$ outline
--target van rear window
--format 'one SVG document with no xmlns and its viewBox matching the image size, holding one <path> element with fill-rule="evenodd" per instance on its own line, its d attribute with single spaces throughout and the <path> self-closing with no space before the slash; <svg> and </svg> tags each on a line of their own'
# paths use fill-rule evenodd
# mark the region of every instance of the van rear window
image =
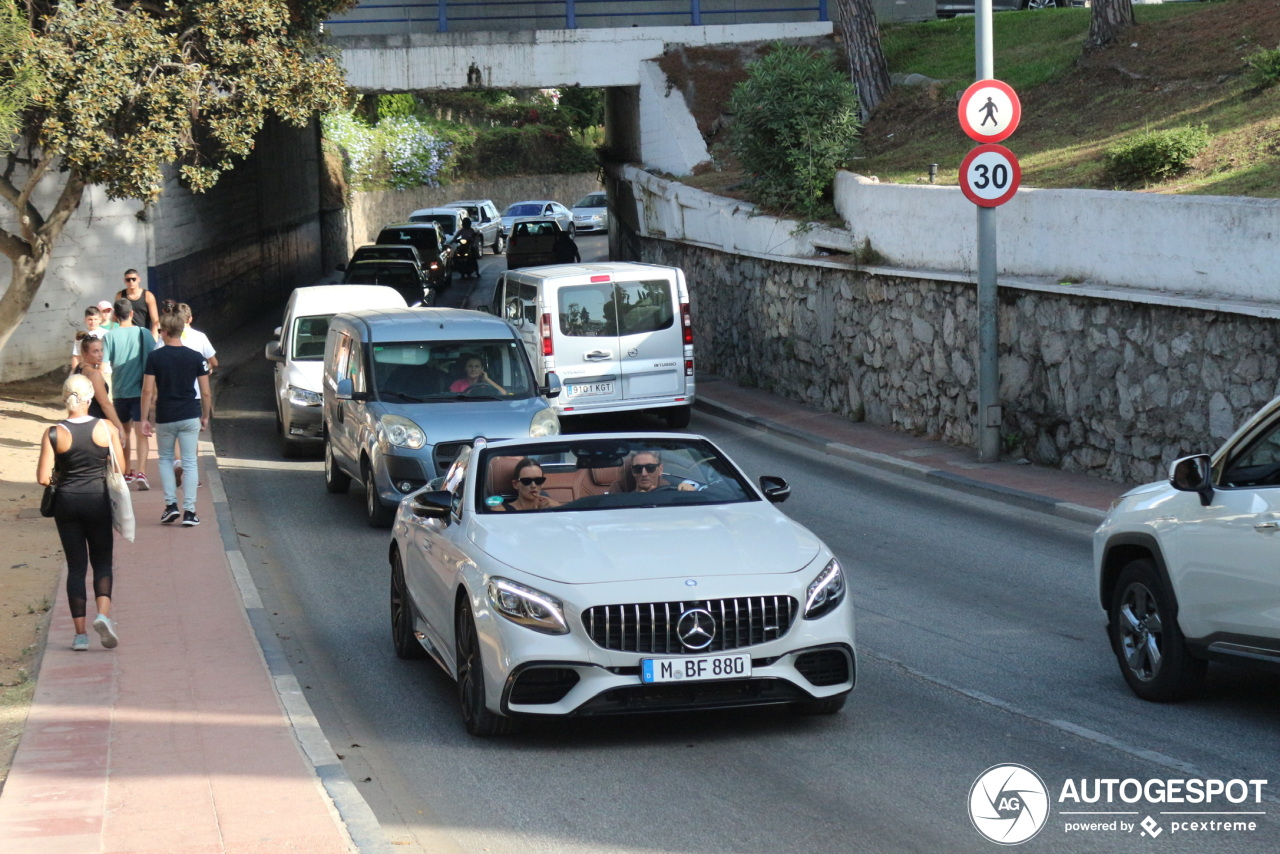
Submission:
<svg viewBox="0 0 1280 854">
<path fill-rule="evenodd" d="M 668 280 L 592 284 L 563 287 L 558 292 L 559 327 L 562 334 L 574 337 L 611 337 L 652 332 L 670 328 L 674 322 L 672 283 Z"/>
</svg>

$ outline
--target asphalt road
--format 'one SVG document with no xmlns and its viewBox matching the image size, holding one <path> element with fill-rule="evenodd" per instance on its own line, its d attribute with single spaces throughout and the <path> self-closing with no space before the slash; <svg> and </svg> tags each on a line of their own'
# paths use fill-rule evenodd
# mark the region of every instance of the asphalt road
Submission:
<svg viewBox="0 0 1280 854">
<path fill-rule="evenodd" d="M 1275 736 L 1280 678 L 1214 667 L 1205 699 L 1170 707 L 1142 703 L 1127 693 L 1106 645 L 1091 581 L 1089 527 L 888 476 L 696 413 L 690 429 L 719 442 L 751 476 L 781 474 L 794 486 L 786 511 L 826 540 L 849 570 L 859 623 L 859 685 L 841 715 L 801 719 L 778 709 L 577 721 L 532 725 L 513 737 L 478 741 L 465 735 L 450 681 L 432 662 L 399 662 L 392 653 L 387 602 L 387 533 L 365 527 L 358 485 L 346 497 L 326 494 L 320 462 L 281 460 L 272 423 L 269 363 L 253 358 L 232 370 L 219 396 L 214 436 L 237 531 L 250 569 L 318 719 L 397 850 L 492 852 L 958 852 L 996 849 L 973 828 L 967 809 L 970 786 L 991 765 L 1014 762 L 1035 770 L 1048 786 L 1054 812 L 1028 851 L 1274 851 L 1280 848 L 1280 812 L 1269 784 L 1262 805 L 1058 804 L 1067 779 L 1277 778 Z M 1171 821 L 1233 818 L 1160 814 L 1205 809 L 1260 812 L 1255 832 L 1176 832 Z M 443 305 L 485 304 L 503 259 L 485 255 L 485 274 L 474 287 L 445 292 Z M 1065 831 L 1068 821 L 1138 822 L 1150 814 L 1161 826 L 1155 838 L 1121 830 Z M 583 238 L 583 254 L 603 252 L 603 238 Z M 616 429 L 636 424 L 596 420 L 589 429 Z M 1063 813 L 1100 810 L 1128 814 L 1080 817 Z M 246 334 L 264 337 L 276 320 Z"/>
</svg>

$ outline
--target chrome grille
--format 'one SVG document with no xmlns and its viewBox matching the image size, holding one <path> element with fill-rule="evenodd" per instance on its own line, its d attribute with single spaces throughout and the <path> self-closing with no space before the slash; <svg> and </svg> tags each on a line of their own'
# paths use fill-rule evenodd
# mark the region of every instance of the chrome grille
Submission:
<svg viewBox="0 0 1280 854">
<path fill-rule="evenodd" d="M 605 605 L 590 608 L 583 613 L 582 622 L 592 641 L 605 649 L 630 652 L 661 654 L 705 653 L 742 648 L 769 642 L 786 635 L 797 616 L 797 600 L 789 596 L 759 596 L 692 601 Z M 685 649 L 675 632 L 680 617 L 689 610 L 699 608 L 711 613 L 716 628 L 715 636 L 710 645 L 698 650 Z"/>
</svg>

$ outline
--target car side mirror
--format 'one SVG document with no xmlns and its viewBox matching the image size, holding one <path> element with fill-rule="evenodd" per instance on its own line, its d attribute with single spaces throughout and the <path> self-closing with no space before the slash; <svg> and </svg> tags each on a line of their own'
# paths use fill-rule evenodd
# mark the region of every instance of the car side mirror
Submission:
<svg viewBox="0 0 1280 854">
<path fill-rule="evenodd" d="M 421 518 L 447 518 L 451 509 L 452 494 L 444 490 L 433 491 L 429 490 L 416 493 L 410 501 L 410 509 L 413 514 Z"/>
<path fill-rule="evenodd" d="M 784 502 L 791 494 L 790 487 L 786 480 L 780 477 L 764 475 L 759 478 L 760 488 L 766 499 L 770 502 L 775 504 Z"/>
<path fill-rule="evenodd" d="M 1212 472 L 1211 458 L 1207 455 L 1202 454 L 1177 459 L 1170 465 L 1169 483 L 1175 490 L 1199 493 L 1201 506 L 1209 506 L 1213 497 Z"/>
<path fill-rule="evenodd" d="M 281 349 L 281 344 L 278 340 L 274 340 L 267 343 L 265 347 L 265 356 L 268 360 L 276 362 L 284 362 L 285 358 Z"/>
<path fill-rule="evenodd" d="M 563 389 L 561 381 L 556 373 L 551 372 L 546 375 L 546 385 L 539 388 L 539 393 L 548 399 L 552 399 L 560 395 Z"/>
</svg>

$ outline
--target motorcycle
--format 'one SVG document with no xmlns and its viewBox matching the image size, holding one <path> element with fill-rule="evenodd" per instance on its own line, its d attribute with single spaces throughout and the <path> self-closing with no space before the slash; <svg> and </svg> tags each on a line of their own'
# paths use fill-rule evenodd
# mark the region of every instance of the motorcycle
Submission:
<svg viewBox="0 0 1280 854">
<path fill-rule="evenodd" d="M 481 247 L 478 239 L 459 238 L 456 242 L 456 248 L 451 261 L 451 270 L 460 277 L 479 277 L 479 259 Z"/>
</svg>

